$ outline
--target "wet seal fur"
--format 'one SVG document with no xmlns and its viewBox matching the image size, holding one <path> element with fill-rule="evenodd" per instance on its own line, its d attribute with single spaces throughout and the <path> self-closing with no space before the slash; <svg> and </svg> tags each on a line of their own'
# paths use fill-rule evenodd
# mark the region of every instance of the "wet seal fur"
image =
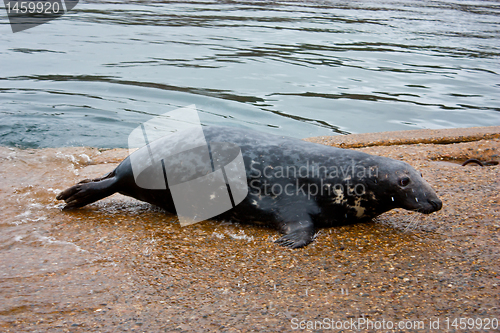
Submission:
<svg viewBox="0 0 500 333">
<path fill-rule="evenodd" d="M 292 138 L 234 128 L 212 126 L 203 129 L 207 142 L 229 142 L 240 146 L 245 166 L 249 193 L 241 203 L 217 218 L 246 222 L 259 221 L 273 226 L 285 234 L 275 242 L 291 248 L 303 247 L 313 241 L 318 227 L 329 227 L 368 221 L 377 216 L 394 208 L 401 208 L 426 214 L 440 210 L 443 204 L 432 188 L 413 167 L 404 162 L 347 149 L 336 148 Z M 115 170 L 103 177 L 91 180 L 84 180 L 60 193 L 56 199 L 66 201 L 65 209 L 81 207 L 111 195 L 117 192 L 160 207 L 171 213 L 176 213 L 170 190 L 150 190 L 137 187 L 128 156 Z"/>
</svg>

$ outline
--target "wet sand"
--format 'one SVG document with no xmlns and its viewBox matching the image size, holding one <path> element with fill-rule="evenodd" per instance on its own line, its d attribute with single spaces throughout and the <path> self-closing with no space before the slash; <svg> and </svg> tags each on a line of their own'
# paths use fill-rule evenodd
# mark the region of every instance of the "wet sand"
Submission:
<svg viewBox="0 0 500 333">
<path fill-rule="evenodd" d="M 303 249 L 289 250 L 273 243 L 279 236 L 277 231 L 255 226 L 209 221 L 181 228 L 176 217 L 144 203 L 116 195 L 84 208 L 67 212 L 60 211 L 63 205 L 54 198 L 58 192 L 82 179 L 100 176 L 113 169 L 128 153 L 122 149 L 68 148 L 29 150 L 0 147 L 0 195 L 3 219 L 0 223 L 0 332 L 252 332 L 292 331 L 294 320 L 357 320 L 361 318 L 390 321 L 423 320 L 429 332 L 429 319 L 440 319 L 440 331 L 447 331 L 444 326 L 445 318 L 500 318 L 500 255 L 499 166 L 459 166 L 463 159 L 500 160 L 500 127 L 483 128 L 370 134 L 314 138 L 308 140 L 345 147 L 355 147 L 362 151 L 406 161 L 422 172 L 443 201 L 443 210 L 426 216 L 398 209 L 382 215 L 370 223 L 321 230 L 315 242 Z"/>
</svg>

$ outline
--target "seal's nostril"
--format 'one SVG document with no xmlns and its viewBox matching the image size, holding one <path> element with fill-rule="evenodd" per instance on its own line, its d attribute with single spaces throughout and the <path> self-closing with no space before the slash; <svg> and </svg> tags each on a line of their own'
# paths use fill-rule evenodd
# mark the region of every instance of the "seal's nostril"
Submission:
<svg viewBox="0 0 500 333">
<path fill-rule="evenodd" d="M 442 204 L 441 200 L 438 199 L 434 200 L 429 199 L 428 202 L 433 206 L 436 211 L 440 210 L 442 208 Z"/>
</svg>

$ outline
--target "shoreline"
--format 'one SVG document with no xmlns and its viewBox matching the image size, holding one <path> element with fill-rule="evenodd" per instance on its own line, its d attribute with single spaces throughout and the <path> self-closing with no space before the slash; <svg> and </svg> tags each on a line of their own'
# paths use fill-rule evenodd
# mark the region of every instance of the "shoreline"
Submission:
<svg viewBox="0 0 500 333">
<path fill-rule="evenodd" d="M 414 144 L 447 144 L 477 141 L 491 139 L 500 138 L 500 126 L 483 126 L 481 127 L 447 128 L 443 129 L 425 129 L 361 133 L 341 135 L 317 136 L 303 138 L 302 140 L 342 148 L 361 148 L 375 146 L 384 146 Z M 106 148 L 90 146 L 64 146 L 60 147 L 22 148 L 0 145 L 0 147 L 24 150 L 30 150 L 66 148 L 88 148 L 101 150 L 103 151 L 129 149 L 127 148 Z"/>
</svg>

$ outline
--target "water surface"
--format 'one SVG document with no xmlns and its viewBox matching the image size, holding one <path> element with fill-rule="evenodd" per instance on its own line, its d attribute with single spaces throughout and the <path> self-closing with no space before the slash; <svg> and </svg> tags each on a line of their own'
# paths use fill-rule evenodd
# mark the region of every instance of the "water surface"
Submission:
<svg viewBox="0 0 500 333">
<path fill-rule="evenodd" d="M 0 145 L 26 147 L 53 147 L 66 146 L 125 147 L 129 131 L 153 116 L 190 104 L 197 104 L 202 123 L 243 127 L 302 138 L 314 136 L 410 129 L 482 126 L 500 124 L 499 36 L 500 6 L 496 1 L 363 1 L 268 2 L 158 1 L 96 2 L 82 1 L 67 15 L 36 28 L 13 34 L 2 9 L 0 31 Z"/>
</svg>

